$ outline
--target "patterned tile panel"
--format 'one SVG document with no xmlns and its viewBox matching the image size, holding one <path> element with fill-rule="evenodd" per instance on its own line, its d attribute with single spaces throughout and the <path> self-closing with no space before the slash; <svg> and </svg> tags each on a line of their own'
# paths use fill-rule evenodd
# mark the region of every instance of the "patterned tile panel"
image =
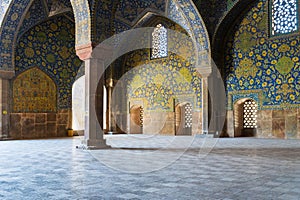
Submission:
<svg viewBox="0 0 300 200">
<path fill-rule="evenodd" d="M 205 67 L 209 65 L 210 56 L 209 54 L 210 50 L 209 37 L 204 23 L 196 8 L 190 0 L 180 0 L 176 1 L 177 6 L 180 6 L 180 9 L 184 16 L 185 16 L 186 20 L 190 27 L 190 29 L 193 35 L 193 37 L 197 43 L 197 54 L 198 62 L 201 66 L 199 67 Z"/>
<path fill-rule="evenodd" d="M 165 11 L 165 1 L 163 0 L 121 0 L 118 5 L 116 15 L 116 17 L 119 17 L 127 21 L 132 22 L 136 19 L 136 17 L 140 15 L 145 9 L 150 8 L 163 12 Z"/>
<path fill-rule="evenodd" d="M 149 8 L 164 12 L 165 8 L 165 1 L 161 0 L 157 1 L 151 0 L 152 1 L 140 0 L 136 0 L 132 1 L 126 0 L 122 0 L 120 1 L 99 1 L 94 11 L 95 13 L 95 29 L 93 34 L 95 38 L 94 38 L 96 43 L 99 43 L 109 37 L 116 33 L 119 33 L 128 30 L 139 15 L 143 13 L 144 10 Z"/>
<path fill-rule="evenodd" d="M 194 2 L 207 26 L 208 31 L 211 37 L 214 33 L 215 29 L 216 29 L 218 24 L 232 7 L 233 7 L 238 0 L 194 0 Z"/>
<path fill-rule="evenodd" d="M 14 0 L 12 3 L 11 9 L 8 10 L 8 15 L 7 20 L 3 22 L 3 28 L 1 29 L 0 36 L 0 69 L 2 70 L 6 70 L 13 71 L 12 57 L 13 47 L 13 43 L 16 32 L 21 19 L 24 12 L 30 1 L 31 0 Z"/>
<path fill-rule="evenodd" d="M 70 1 L 72 5 L 75 19 L 76 23 L 76 46 L 78 46 L 87 44 L 91 43 L 91 23 L 90 6 L 87 0 L 70 0 Z"/>
<path fill-rule="evenodd" d="M 191 52 L 187 58 L 183 58 L 173 53 L 169 53 L 168 58 L 154 59 L 150 59 L 150 50 L 148 49 L 136 51 L 127 55 L 125 63 L 126 70 L 128 71 L 125 76 L 125 80 L 128 92 L 127 93 L 129 99 L 142 99 L 145 104 L 145 110 L 173 110 L 173 100 L 185 99 L 192 104 L 195 110 L 199 110 L 201 107 L 201 79 L 199 74 L 195 69 L 195 61 L 193 52 Z M 176 48 L 181 52 L 189 51 L 194 48 L 186 41 L 180 40 L 177 38 L 172 38 L 172 42 L 169 41 L 170 49 Z M 182 31 L 177 24 L 175 27 L 169 27 L 170 29 Z"/>
<path fill-rule="evenodd" d="M 19 30 L 18 34 L 18 38 L 28 30 L 43 20 L 47 19 L 48 15 L 47 17 L 46 9 L 42 2 L 43 1 L 35 0 L 33 4 L 31 6 L 28 12 L 27 12 L 21 27 Z"/>
<path fill-rule="evenodd" d="M 57 102 L 56 98 L 57 94 L 56 86 L 52 79 L 37 67 L 35 67 L 26 71 L 21 74 L 14 80 L 13 85 L 13 112 L 16 113 L 21 112 L 25 113 L 27 112 L 31 113 L 38 112 L 42 113 L 47 112 L 56 112 L 57 108 Z"/>
<path fill-rule="evenodd" d="M 45 22 L 32 28 L 21 37 L 16 49 L 16 66 L 15 70 L 17 75 L 33 67 L 37 67 L 50 76 L 57 85 L 58 93 L 58 109 L 71 108 L 71 97 L 72 85 L 82 62 L 78 58 L 75 53 L 75 30 L 74 25 L 71 21 L 64 17 L 61 16 Z"/>
<path fill-rule="evenodd" d="M 235 28 L 234 37 L 227 42 L 227 50 L 225 59 L 226 67 L 226 84 L 228 92 L 236 94 L 243 92 L 251 94 L 253 90 L 261 90 L 261 101 L 262 109 L 284 109 L 292 107 L 299 107 L 300 103 L 300 64 L 299 60 L 300 56 L 300 38 L 299 34 L 290 35 L 278 37 L 273 37 L 269 38 L 268 13 L 268 1 L 264 0 L 260 0 L 249 12 Z"/>
</svg>

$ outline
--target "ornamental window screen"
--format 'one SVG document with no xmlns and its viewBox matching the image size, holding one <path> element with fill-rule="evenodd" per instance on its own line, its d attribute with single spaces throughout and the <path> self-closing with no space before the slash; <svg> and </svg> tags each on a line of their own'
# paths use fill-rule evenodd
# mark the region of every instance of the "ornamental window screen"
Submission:
<svg viewBox="0 0 300 200">
<path fill-rule="evenodd" d="M 257 128 L 257 106 L 256 102 L 252 100 L 249 100 L 244 103 L 244 112 L 243 116 L 244 120 L 244 128 Z"/>
<path fill-rule="evenodd" d="M 185 107 L 185 128 L 191 128 L 192 126 L 192 106 L 190 104 L 186 104 Z"/>
<path fill-rule="evenodd" d="M 162 58 L 167 57 L 168 54 L 167 49 L 168 45 L 167 38 L 167 30 L 162 24 L 158 24 L 154 29 L 154 30 L 152 33 L 152 46 L 151 59 Z"/>
<path fill-rule="evenodd" d="M 271 3 L 271 34 L 274 35 L 282 34 L 286 34 L 294 32 L 298 30 L 298 0 L 272 0 Z"/>
</svg>

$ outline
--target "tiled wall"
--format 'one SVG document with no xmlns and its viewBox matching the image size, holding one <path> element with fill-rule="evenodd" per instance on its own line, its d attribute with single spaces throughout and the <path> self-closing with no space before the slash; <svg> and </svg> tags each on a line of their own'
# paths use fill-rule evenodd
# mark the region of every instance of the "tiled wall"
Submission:
<svg viewBox="0 0 300 200">
<path fill-rule="evenodd" d="M 259 0 L 258 2 L 241 21 L 241 22 L 234 27 L 235 32 L 231 33 L 232 37 L 226 44 L 227 50 L 225 58 L 226 77 L 226 86 L 229 94 L 234 96 L 239 94 L 250 95 L 254 99 L 258 96 L 258 102 L 261 110 L 285 109 L 287 107 L 299 107 L 300 102 L 299 93 L 299 63 L 300 52 L 299 50 L 300 34 L 281 35 L 280 37 L 269 37 L 268 6 L 268 1 L 264 0 Z M 228 105 L 235 99 L 229 99 Z"/>
<path fill-rule="evenodd" d="M 127 72 L 122 78 L 125 82 L 127 86 L 127 98 L 131 105 L 143 105 L 145 111 L 145 115 L 143 133 L 154 133 L 174 135 L 175 133 L 175 121 L 174 104 L 177 105 L 178 103 L 187 102 L 191 103 L 193 107 L 193 120 L 194 122 L 192 132 L 194 134 L 202 132 L 201 109 L 202 108 L 201 101 L 202 97 L 201 90 L 201 76 L 194 68 L 195 63 L 193 53 L 190 53 L 188 58 L 183 58 L 170 52 L 167 58 L 155 59 L 150 59 L 150 51 L 147 49 L 143 49 L 127 54 L 125 58 L 125 68 Z M 175 37 L 169 43 L 170 49 L 175 48 L 182 50 L 178 52 L 181 52 L 189 51 L 194 48 L 186 41 Z M 182 28 L 177 25 L 171 23 L 169 29 L 176 30 L 182 33 L 186 32 Z M 140 101 L 144 103 L 135 104 L 134 101 Z"/>
<path fill-rule="evenodd" d="M 32 28 L 20 37 L 20 39 L 16 48 L 15 67 L 15 73 L 18 75 L 29 69 L 36 67 L 42 71 L 52 79 L 56 85 L 58 93 L 57 94 L 57 109 L 67 109 L 71 108 L 72 96 L 72 86 L 76 78 L 77 74 L 82 62 L 76 55 L 75 48 L 75 25 L 65 17 L 61 16 L 58 16 L 40 24 Z"/>
<path fill-rule="evenodd" d="M 226 43 L 225 66 L 225 81 L 228 94 L 228 106 L 227 131 L 230 136 L 234 136 L 234 132 L 230 128 L 233 122 L 233 105 L 235 101 L 244 98 L 250 98 L 256 101 L 258 105 L 258 119 L 257 137 L 264 138 L 284 138 L 293 139 L 299 137 L 299 107 L 300 103 L 299 86 L 299 59 L 300 55 L 299 46 L 300 36 L 298 33 L 282 35 L 277 37 L 269 36 L 270 29 L 269 24 L 269 1 L 265 0 L 260 0 L 239 20 L 235 25 Z"/>
</svg>

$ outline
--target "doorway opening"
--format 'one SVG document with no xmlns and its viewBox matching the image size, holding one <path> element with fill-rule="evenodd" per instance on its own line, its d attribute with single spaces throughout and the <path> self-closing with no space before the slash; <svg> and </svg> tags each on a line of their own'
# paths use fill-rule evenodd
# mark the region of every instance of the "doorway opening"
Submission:
<svg viewBox="0 0 300 200">
<path fill-rule="evenodd" d="M 257 111 L 258 107 L 256 102 L 252 99 L 242 99 L 237 101 L 234 106 L 234 137 L 254 137 L 256 136 L 257 124 Z"/>
<path fill-rule="evenodd" d="M 138 105 L 133 105 L 130 109 L 130 134 L 142 134 L 143 132 L 143 125 L 144 115 L 143 117 L 144 110 L 142 106 Z"/>
<path fill-rule="evenodd" d="M 192 107 L 190 103 L 185 102 L 183 103 L 177 104 L 175 108 L 175 135 L 192 135 L 192 111 L 193 113 Z"/>
</svg>

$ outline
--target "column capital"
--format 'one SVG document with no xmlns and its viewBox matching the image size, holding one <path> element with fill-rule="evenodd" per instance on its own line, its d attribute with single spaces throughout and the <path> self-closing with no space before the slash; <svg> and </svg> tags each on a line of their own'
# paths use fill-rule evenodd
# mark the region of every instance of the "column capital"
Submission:
<svg viewBox="0 0 300 200">
<path fill-rule="evenodd" d="M 15 75 L 15 71 L 0 70 L 0 78 L 5 79 L 12 79 Z"/>
<path fill-rule="evenodd" d="M 203 67 L 201 68 L 197 68 L 197 70 L 200 74 L 202 79 L 207 78 L 212 74 L 212 68 L 210 67 Z"/>
<path fill-rule="evenodd" d="M 79 58 L 84 61 L 85 60 L 89 59 L 90 57 L 91 59 L 93 48 L 93 44 L 91 43 L 87 44 L 81 45 L 75 47 L 76 53 Z"/>
</svg>

